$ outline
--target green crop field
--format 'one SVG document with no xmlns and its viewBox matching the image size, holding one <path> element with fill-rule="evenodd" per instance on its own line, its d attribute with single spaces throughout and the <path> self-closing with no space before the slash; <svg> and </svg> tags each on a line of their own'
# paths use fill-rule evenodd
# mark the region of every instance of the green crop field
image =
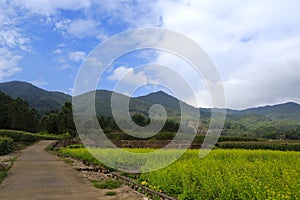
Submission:
<svg viewBox="0 0 300 200">
<path fill-rule="evenodd" d="M 199 159 L 199 150 L 189 150 L 174 163 L 162 169 L 146 173 L 142 173 L 136 181 L 154 190 L 163 192 L 169 195 L 177 197 L 180 199 L 300 199 L 300 153 L 291 151 L 286 152 L 266 150 L 238 150 L 234 149 L 226 150 L 218 149 L 212 151 L 203 159 Z M 97 160 L 84 148 L 62 148 L 59 153 L 67 154 L 97 164 L 102 164 Z M 93 148 L 93 153 L 103 154 L 109 156 L 112 152 L 106 149 L 97 149 Z M 178 150 L 164 150 L 165 157 L 172 156 Z M 131 149 L 128 151 L 137 152 L 149 152 L 154 150 L 148 149 Z M 127 159 L 120 154 L 119 163 Z"/>
</svg>

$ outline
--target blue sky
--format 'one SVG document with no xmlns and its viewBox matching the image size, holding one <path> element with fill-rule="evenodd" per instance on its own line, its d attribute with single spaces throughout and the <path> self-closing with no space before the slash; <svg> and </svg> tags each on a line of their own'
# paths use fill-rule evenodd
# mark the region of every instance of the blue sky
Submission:
<svg viewBox="0 0 300 200">
<path fill-rule="evenodd" d="M 223 3 L 216 0 L 209 1 L 185 0 L 174 1 L 170 0 L 141 1 L 77 0 L 14 0 L 8 1 L 0 0 L 0 82 L 15 80 L 30 82 L 44 89 L 64 92 L 71 94 L 76 75 L 82 63 L 91 50 L 104 40 L 115 34 L 135 28 L 152 27 L 161 27 L 176 31 L 189 37 L 199 44 L 207 53 L 214 63 L 221 76 L 225 90 L 227 107 L 239 109 L 261 105 L 281 103 L 289 101 L 300 102 L 300 2 L 296 0 L 278 1 L 280 0 L 248 1 L 229 0 Z M 129 78 L 123 84 L 136 85 L 154 74 L 160 74 L 160 78 L 168 76 L 163 71 L 146 69 L 141 70 L 135 67 L 144 63 L 157 63 L 171 66 L 189 80 L 193 86 L 196 94 L 200 99 L 198 103 L 199 106 L 209 107 L 211 103 L 210 96 L 204 83 L 198 83 L 197 79 L 181 60 L 163 52 L 143 51 L 127 55 L 115 61 L 100 83 L 98 88 L 113 89 L 115 83 L 122 74 L 127 73 Z M 138 95 L 162 88 L 152 86 L 139 89 Z M 184 100 L 194 105 L 187 96 Z M 169 77 L 171 83 L 177 83 Z"/>
</svg>

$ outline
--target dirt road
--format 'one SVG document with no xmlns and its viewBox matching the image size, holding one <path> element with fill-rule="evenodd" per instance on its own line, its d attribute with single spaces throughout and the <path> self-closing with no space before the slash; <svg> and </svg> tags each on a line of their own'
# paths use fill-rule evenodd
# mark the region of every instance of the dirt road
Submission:
<svg viewBox="0 0 300 200">
<path fill-rule="evenodd" d="M 93 187 L 91 183 L 83 178 L 77 171 L 57 157 L 45 151 L 44 148 L 49 145 L 52 141 L 41 141 L 23 150 L 20 156 L 14 164 L 11 170 L 9 171 L 8 176 L 0 185 L 0 200 L 15 200 L 19 199 L 30 200 L 35 200 L 58 199 L 63 200 L 67 199 L 76 200 L 90 200 L 97 199 L 103 200 L 114 199 L 120 199 L 118 198 L 105 196 L 106 191 L 97 189 L 98 188 Z M 121 198 L 125 200 L 130 198 Z"/>
</svg>

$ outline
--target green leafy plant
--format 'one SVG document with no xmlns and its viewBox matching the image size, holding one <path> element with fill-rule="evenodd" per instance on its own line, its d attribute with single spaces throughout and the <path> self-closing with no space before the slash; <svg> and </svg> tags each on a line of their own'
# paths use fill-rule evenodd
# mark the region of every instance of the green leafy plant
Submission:
<svg viewBox="0 0 300 200">
<path fill-rule="evenodd" d="M 115 189 L 120 187 L 121 186 L 121 182 L 117 180 L 109 179 L 108 180 L 100 181 L 93 180 L 92 182 L 95 187 L 101 189 Z"/>
<path fill-rule="evenodd" d="M 12 152 L 14 148 L 13 139 L 6 137 L 0 137 L 0 155 L 3 155 L 8 154 Z"/>
<path fill-rule="evenodd" d="M 108 193 L 107 191 L 105 195 L 108 196 L 113 196 L 117 195 L 117 192 L 112 191 L 108 191 Z"/>
</svg>

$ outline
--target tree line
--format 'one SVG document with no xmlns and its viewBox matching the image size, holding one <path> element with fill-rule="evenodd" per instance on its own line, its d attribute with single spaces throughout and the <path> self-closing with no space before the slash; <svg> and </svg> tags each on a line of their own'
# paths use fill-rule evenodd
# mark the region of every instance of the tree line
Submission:
<svg viewBox="0 0 300 200">
<path fill-rule="evenodd" d="M 13 99 L 10 96 L 0 92 L 0 129 L 9 129 L 26 131 L 31 132 L 45 132 L 55 134 L 62 134 L 67 132 L 71 134 L 72 136 L 76 136 L 76 129 L 73 118 L 72 109 L 72 102 L 65 102 L 61 109 L 62 110 L 48 112 L 41 116 L 34 108 L 30 108 L 27 102 L 20 98 Z M 107 132 L 121 131 L 113 118 L 111 117 L 98 116 L 98 120 L 103 130 Z M 139 113 L 134 113 L 132 116 L 132 120 L 137 124 L 141 126 L 145 126 L 150 123 L 150 119 Z M 177 132 L 179 125 L 178 123 L 168 119 L 162 129 L 162 131 L 167 132 Z"/>
<path fill-rule="evenodd" d="M 9 129 L 26 131 L 31 132 L 44 132 L 58 134 L 70 133 L 72 136 L 76 136 L 76 130 L 73 118 L 71 102 L 65 102 L 61 109 L 57 111 L 53 111 L 40 115 L 34 108 L 30 108 L 27 102 L 20 98 L 13 99 L 10 96 L 0 92 L 0 129 Z M 277 126 L 270 125 L 269 123 L 259 122 L 255 121 L 251 122 L 251 116 L 249 116 L 244 119 L 236 120 L 226 120 L 222 133 L 225 136 L 232 136 L 275 139 L 279 139 L 300 140 L 300 126 L 295 127 L 288 126 L 284 123 Z M 107 117 L 99 115 L 98 118 L 99 123 L 105 133 L 122 132 L 112 117 Z M 160 132 L 163 133 L 176 133 L 179 128 L 179 123 L 168 119 Z M 144 126 L 148 125 L 150 122 L 150 117 L 138 113 L 132 113 L 132 119 L 137 125 Z M 208 129 L 209 121 L 201 120 L 196 134 L 205 135 Z M 123 123 L 127 123 L 125 118 Z M 160 134 L 160 137 L 165 137 Z"/>
<path fill-rule="evenodd" d="M 9 129 L 26 131 L 31 132 L 37 132 L 60 133 L 64 133 L 68 132 L 74 136 L 76 132 L 75 126 L 73 121 L 72 110 L 72 104 L 69 102 L 65 102 L 60 111 L 52 111 L 47 113 L 42 116 L 33 108 L 30 108 L 27 102 L 20 98 L 13 99 L 10 96 L 0 92 L 0 129 Z"/>
</svg>

